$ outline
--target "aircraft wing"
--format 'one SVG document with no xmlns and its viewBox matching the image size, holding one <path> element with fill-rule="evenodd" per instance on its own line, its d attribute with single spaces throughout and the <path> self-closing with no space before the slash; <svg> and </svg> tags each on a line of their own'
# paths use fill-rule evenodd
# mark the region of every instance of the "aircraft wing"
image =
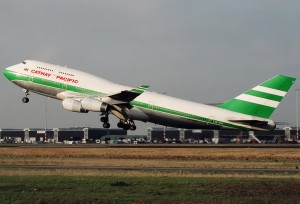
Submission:
<svg viewBox="0 0 300 204">
<path fill-rule="evenodd" d="M 105 102 L 110 105 L 114 105 L 127 104 L 132 101 L 141 94 L 149 88 L 149 86 L 147 85 L 142 85 L 138 87 L 131 90 L 126 90 L 122 91 L 119 93 L 107 96 L 103 98 L 102 99 L 103 102 Z"/>
<path fill-rule="evenodd" d="M 97 96 L 96 97 L 83 95 L 72 95 L 72 93 L 68 92 L 64 92 L 60 93 L 58 97 L 63 98 L 61 99 L 71 98 L 80 101 L 82 108 L 88 111 L 103 112 L 104 115 L 104 112 L 100 110 L 104 103 L 105 110 L 106 109 L 107 109 L 106 113 L 111 113 L 121 120 L 128 120 L 129 118 L 128 114 L 131 108 L 133 108 L 133 106 L 129 103 L 132 101 L 147 90 L 149 86 L 147 85 L 141 85 L 140 87 L 134 88 L 130 90 L 124 90 L 117 93 L 111 95 Z"/>
<path fill-rule="evenodd" d="M 147 85 L 142 85 L 138 87 L 131 90 L 126 90 L 122 91 L 119 93 L 111 95 L 101 98 L 101 102 L 102 101 L 110 105 L 110 113 L 111 113 L 121 120 L 126 120 L 130 117 L 128 117 L 129 110 L 133 107 L 130 103 L 132 101 L 137 97 L 143 93 L 147 90 L 149 86 Z"/>
<path fill-rule="evenodd" d="M 131 90 L 125 90 L 115 94 L 111 95 L 103 94 L 104 95 L 99 95 L 99 93 L 96 93 L 92 95 L 88 94 L 76 93 L 69 91 L 64 91 L 57 94 L 57 97 L 61 99 L 62 100 L 66 98 L 71 98 L 75 99 L 80 100 L 86 97 L 94 98 L 94 99 L 103 101 L 110 105 L 127 104 L 133 100 L 149 88 L 149 86 L 147 85 L 142 85 L 138 87 Z"/>
</svg>

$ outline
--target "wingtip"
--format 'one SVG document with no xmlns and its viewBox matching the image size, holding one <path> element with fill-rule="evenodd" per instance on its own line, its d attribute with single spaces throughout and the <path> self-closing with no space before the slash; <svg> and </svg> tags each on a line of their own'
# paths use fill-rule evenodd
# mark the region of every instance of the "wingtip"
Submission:
<svg viewBox="0 0 300 204">
<path fill-rule="evenodd" d="M 137 88 L 142 88 L 147 89 L 151 86 L 145 84 L 140 86 Z"/>
</svg>

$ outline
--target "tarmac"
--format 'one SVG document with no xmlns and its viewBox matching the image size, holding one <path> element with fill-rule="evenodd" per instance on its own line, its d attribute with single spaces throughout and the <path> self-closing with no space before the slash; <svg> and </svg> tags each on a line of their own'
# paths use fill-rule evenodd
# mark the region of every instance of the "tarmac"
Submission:
<svg viewBox="0 0 300 204">
<path fill-rule="evenodd" d="M 43 144 L 0 144 L 0 148 L 14 147 L 19 148 L 232 148 L 286 148 L 300 148 L 300 144 L 50 144 L 45 143 Z"/>
</svg>

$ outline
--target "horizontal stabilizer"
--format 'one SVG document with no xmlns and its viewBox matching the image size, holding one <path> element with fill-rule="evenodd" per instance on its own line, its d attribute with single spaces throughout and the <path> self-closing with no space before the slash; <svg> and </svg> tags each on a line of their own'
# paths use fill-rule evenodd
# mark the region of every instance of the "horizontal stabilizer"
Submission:
<svg viewBox="0 0 300 204">
<path fill-rule="evenodd" d="M 245 125 L 254 126 L 263 126 L 268 124 L 268 121 L 254 120 L 228 120 L 231 122 L 237 123 Z"/>
</svg>

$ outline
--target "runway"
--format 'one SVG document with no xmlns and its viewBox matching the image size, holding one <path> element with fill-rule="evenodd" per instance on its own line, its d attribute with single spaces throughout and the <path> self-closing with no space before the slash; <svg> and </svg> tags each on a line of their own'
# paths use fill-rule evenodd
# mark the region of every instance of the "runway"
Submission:
<svg viewBox="0 0 300 204">
<path fill-rule="evenodd" d="M 0 148 L 6 148 L 10 147 L 21 148 L 205 148 L 240 148 L 253 148 L 257 149 L 264 148 L 300 148 L 300 144 L 0 144 Z"/>
<path fill-rule="evenodd" d="M 195 168 L 173 167 L 136 167 L 114 166 L 73 166 L 51 165 L 0 165 L 0 168 L 11 169 L 41 169 L 39 170 L 46 169 L 61 169 L 78 170 L 82 169 L 83 170 L 126 170 L 149 171 L 187 171 L 198 172 L 231 173 L 235 173 L 233 172 L 240 173 L 248 173 L 246 172 L 253 173 L 257 173 L 261 172 L 270 173 L 285 173 L 283 172 L 292 173 L 292 172 L 299 173 L 300 169 L 295 168 L 293 169 L 281 169 L 259 168 L 206 168 Z"/>
</svg>

